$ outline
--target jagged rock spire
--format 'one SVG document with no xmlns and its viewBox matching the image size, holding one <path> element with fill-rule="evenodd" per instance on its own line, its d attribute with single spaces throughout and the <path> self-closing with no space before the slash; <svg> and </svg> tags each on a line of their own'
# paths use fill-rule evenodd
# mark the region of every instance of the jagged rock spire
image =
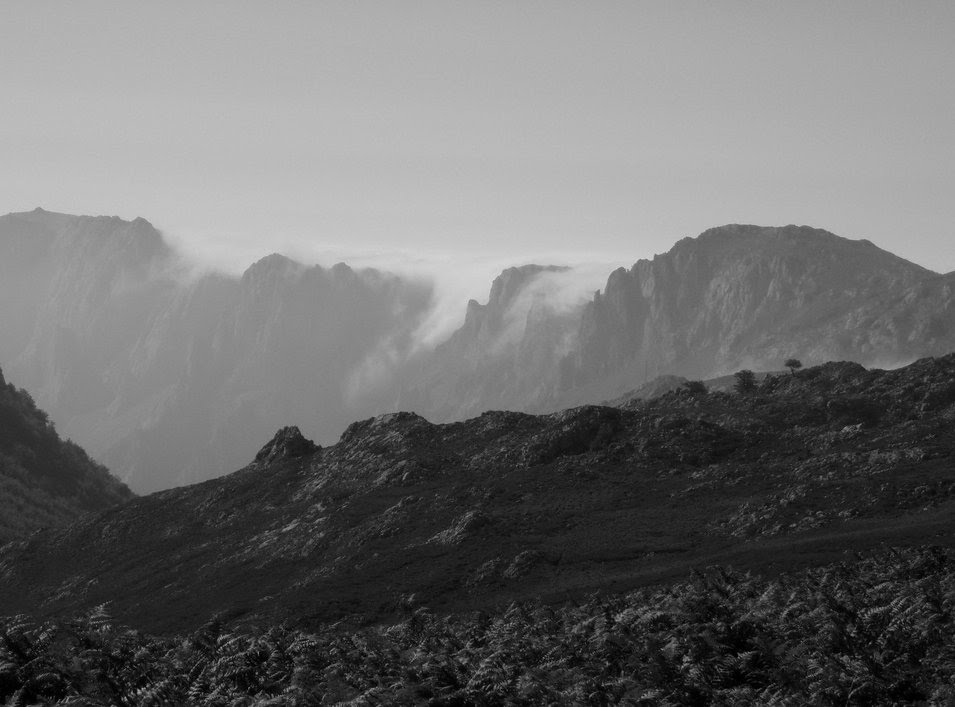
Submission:
<svg viewBox="0 0 955 707">
<path fill-rule="evenodd" d="M 289 426 L 279 429 L 270 442 L 265 445 L 256 455 L 255 459 L 256 463 L 270 463 L 290 458 L 304 456 L 320 448 L 311 441 L 304 437 L 297 426 Z"/>
</svg>

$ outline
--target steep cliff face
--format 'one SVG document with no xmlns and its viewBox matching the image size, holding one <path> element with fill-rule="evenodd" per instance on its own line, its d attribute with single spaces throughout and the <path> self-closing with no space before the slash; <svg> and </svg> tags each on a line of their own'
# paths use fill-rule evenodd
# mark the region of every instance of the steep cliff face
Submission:
<svg viewBox="0 0 955 707">
<path fill-rule="evenodd" d="M 207 293 L 192 292 L 170 313 L 169 326 L 191 321 L 196 324 L 184 333 L 158 328 L 146 338 L 145 346 L 176 345 L 177 373 L 161 397 L 154 396 L 150 410 L 139 418 L 135 429 L 103 455 L 110 468 L 124 469 L 152 489 L 217 476 L 237 467 L 267 438 L 276 424 L 295 423 L 323 442 L 333 439 L 357 413 L 352 395 L 356 370 L 384 342 L 407 336 L 427 308 L 428 290 L 375 272 L 356 272 L 341 264 L 330 269 L 304 266 L 274 254 L 252 265 L 238 281 L 206 279 L 196 284 Z M 366 404 L 375 405 L 377 391 Z"/>
<path fill-rule="evenodd" d="M 556 309 L 547 305 L 554 293 L 544 287 L 548 271 L 535 265 L 507 271 L 493 284 L 487 306 L 470 302 L 465 324 L 421 366 L 427 372 L 411 379 L 417 394 L 404 399 L 439 419 L 459 418 L 491 408 L 543 411 L 612 399 L 661 375 L 673 374 L 691 378 L 712 378 L 745 368 L 775 370 L 792 355 L 810 364 L 847 358 L 871 365 L 894 366 L 924 355 L 938 355 L 955 348 L 955 277 L 938 275 L 882 250 L 867 241 L 852 241 L 815 228 L 792 226 L 776 228 L 734 225 L 707 230 L 697 238 L 684 238 L 666 253 L 611 272 L 604 287 L 588 301 Z M 515 317 L 512 301 L 534 300 Z M 536 300 L 524 293 L 538 292 Z"/>
<path fill-rule="evenodd" d="M 140 218 L 130 223 L 114 217 L 74 217 L 37 210 L 23 214 L 14 214 L 0 218 L 0 246 L 23 275 L 3 287 L 14 289 L 13 298 L 30 305 L 19 313 L 16 332 L 4 333 L 3 340 L 9 369 L 62 424 L 75 415 L 107 405 L 111 398 L 110 390 L 124 374 L 122 361 L 135 343 L 148 329 L 150 320 L 169 298 L 173 284 L 174 257 L 152 225 Z M 17 247 L 29 242 L 30 248 Z"/>
<path fill-rule="evenodd" d="M 711 377 L 743 368 L 775 368 L 792 355 L 811 363 L 846 358 L 869 364 L 897 364 L 927 353 L 939 353 L 955 344 L 948 326 L 953 310 L 947 279 L 899 258 L 865 241 L 852 241 L 809 227 L 764 228 L 753 226 L 728 226 L 707 231 L 695 239 L 684 239 L 666 254 L 637 262 L 631 270 L 612 273 L 605 289 L 582 312 L 579 350 L 574 355 L 571 377 L 564 382 L 569 389 L 580 388 L 592 394 L 613 395 L 624 377 L 637 383 L 664 372 L 691 377 Z"/>
<path fill-rule="evenodd" d="M 179 297 L 167 316 L 152 329 L 133 353 L 141 357 L 146 374 L 158 368 L 175 372 L 161 389 L 144 380 L 142 390 L 150 392 L 148 408 L 126 405 L 135 428 L 104 452 L 103 458 L 112 468 L 123 469 L 149 488 L 157 488 L 217 476 L 240 465 L 277 423 L 296 423 L 321 440 L 330 440 L 357 414 L 352 387 L 357 368 L 384 342 L 406 337 L 428 305 L 428 290 L 374 272 L 356 272 L 341 264 L 333 268 L 307 267 L 273 254 L 250 267 L 238 281 L 212 276 L 204 278 Z M 150 352 L 171 347 L 166 359 Z M 114 417 L 100 416 L 103 424 L 111 424 Z M 377 404 L 378 389 L 367 404 Z"/>
<path fill-rule="evenodd" d="M 472 299 L 468 304 L 464 324 L 449 339 L 421 358 L 416 369 L 412 367 L 399 373 L 408 380 L 401 401 L 407 408 L 419 410 L 437 419 L 455 419 L 492 408 L 532 410 L 542 403 L 555 383 L 561 359 L 573 348 L 580 303 L 560 303 L 561 282 L 570 269 L 553 266 L 526 265 L 507 269 L 493 281 L 487 304 L 482 305 Z"/>
</svg>

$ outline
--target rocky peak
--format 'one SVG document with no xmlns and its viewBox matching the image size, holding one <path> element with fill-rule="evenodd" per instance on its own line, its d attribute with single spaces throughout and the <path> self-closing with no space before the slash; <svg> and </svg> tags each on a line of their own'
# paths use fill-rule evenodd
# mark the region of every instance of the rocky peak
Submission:
<svg viewBox="0 0 955 707">
<path fill-rule="evenodd" d="M 830 359 L 854 359 L 874 363 L 904 359 L 909 348 L 898 321 L 917 328 L 924 317 L 898 313 L 910 288 L 924 285 L 934 293 L 944 287 L 944 278 L 881 249 L 868 241 L 846 239 L 821 229 L 794 225 L 775 227 L 733 224 L 706 230 L 696 238 L 681 239 L 668 252 L 636 263 L 629 271 L 617 270 L 609 276 L 606 287 L 585 309 L 580 327 L 580 348 L 570 379 L 578 385 L 604 379 L 608 394 L 619 381 L 607 372 L 624 371 L 632 386 L 667 372 L 692 377 L 715 377 L 743 368 L 767 368 L 780 365 L 787 357 L 796 356 L 814 363 Z M 942 303 L 924 328 L 933 332 L 946 332 L 946 326 L 938 310 L 949 305 Z M 895 307 L 896 315 L 885 315 L 886 309 Z M 878 332 L 873 324 L 885 320 Z"/>
<path fill-rule="evenodd" d="M 340 442 L 349 445 L 362 445 L 374 440 L 396 440 L 405 436 L 408 432 L 431 427 L 431 423 L 419 415 L 413 412 L 395 412 L 380 415 L 364 420 L 352 423 L 343 433 Z"/>
<path fill-rule="evenodd" d="M 243 283 L 251 283 L 258 282 L 270 277 L 281 277 L 292 271 L 300 269 L 301 265 L 295 261 L 285 256 L 278 253 L 272 253 L 262 258 L 254 263 L 246 269 L 242 276 Z"/>
<path fill-rule="evenodd" d="M 330 272 L 336 279 L 349 280 L 354 280 L 356 277 L 356 273 L 354 269 L 345 262 L 339 262 L 331 267 Z"/>
<path fill-rule="evenodd" d="M 540 274 L 566 271 L 568 267 L 558 266 L 544 266 L 533 264 L 507 268 L 495 278 L 491 287 L 487 304 L 483 305 L 472 299 L 468 301 L 464 324 L 451 339 L 466 346 L 480 345 L 478 341 L 483 341 L 485 345 L 498 339 L 502 334 L 506 326 L 508 317 L 522 318 L 529 314 L 516 306 L 523 295 Z"/>
<path fill-rule="evenodd" d="M 679 266 L 695 258 L 712 264 L 728 261 L 752 262 L 757 259 L 782 258 L 804 262 L 814 262 L 819 266 L 849 267 L 853 270 L 894 269 L 920 277 L 931 272 L 879 248 L 866 239 L 855 240 L 839 236 L 825 230 L 808 226 L 762 226 L 739 224 L 731 224 L 708 229 L 695 238 L 681 239 L 667 254 L 655 256 L 653 262 L 668 261 Z"/>
<path fill-rule="evenodd" d="M 289 426 L 279 429 L 270 442 L 265 445 L 256 455 L 255 463 L 269 464 L 288 459 L 311 454 L 321 448 L 304 437 L 297 426 Z"/>
<path fill-rule="evenodd" d="M 488 302 L 489 307 L 499 310 L 504 310 L 511 305 L 525 287 L 529 285 L 538 275 L 548 272 L 560 272 L 569 269 L 561 266 L 544 266 L 533 264 L 528 264 L 521 266 L 507 268 L 493 281 Z"/>
</svg>

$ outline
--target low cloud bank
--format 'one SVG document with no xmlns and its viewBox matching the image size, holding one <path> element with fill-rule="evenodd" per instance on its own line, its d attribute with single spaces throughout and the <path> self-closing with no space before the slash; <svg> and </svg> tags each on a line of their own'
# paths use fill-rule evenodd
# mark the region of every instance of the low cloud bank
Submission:
<svg viewBox="0 0 955 707">
<path fill-rule="evenodd" d="M 190 239 L 180 236 L 167 237 L 172 246 L 184 256 L 183 272 L 189 276 L 210 271 L 237 276 L 254 262 L 273 252 L 279 252 L 304 264 L 326 267 L 342 262 L 355 269 L 371 268 L 428 284 L 433 290 L 432 306 L 415 333 L 415 350 L 427 350 L 447 339 L 463 323 L 468 300 L 486 302 L 492 281 L 506 268 L 527 263 L 567 266 L 565 271 L 543 273 L 525 288 L 509 314 L 518 320 L 526 316 L 532 302 L 544 305 L 559 313 L 578 306 L 604 286 L 610 273 L 617 267 L 631 265 L 633 261 L 604 255 L 586 256 L 579 253 L 555 251 L 549 253 L 509 255 L 493 254 L 481 255 L 415 251 L 396 249 L 389 250 L 353 249 L 289 241 L 274 249 L 230 244 L 198 234 Z"/>
<path fill-rule="evenodd" d="M 192 279 L 203 273 L 216 272 L 237 278 L 253 263 L 272 252 L 278 252 L 306 265 L 317 265 L 327 268 L 342 262 L 357 271 L 371 268 L 430 288 L 430 303 L 424 314 L 405 322 L 401 312 L 395 312 L 395 321 L 401 323 L 360 360 L 356 361 L 350 373 L 342 383 L 343 400 L 357 411 L 372 406 L 401 405 L 397 399 L 401 376 L 408 364 L 422 358 L 452 335 L 463 324 L 469 299 L 486 304 L 493 280 L 507 268 L 530 263 L 561 266 L 560 270 L 543 271 L 528 281 L 512 300 L 503 318 L 503 328 L 486 353 L 493 357 L 521 341 L 528 325 L 535 317 L 572 316 L 604 286 L 610 273 L 625 262 L 619 259 L 587 257 L 578 253 L 556 252 L 528 255 L 470 254 L 392 250 L 353 249 L 295 242 L 274 249 L 264 248 L 254 249 L 244 244 L 233 248 L 203 237 L 189 239 L 172 237 L 169 242 L 182 257 L 181 278 Z M 567 348 L 573 344 L 567 339 L 560 348 Z"/>
</svg>

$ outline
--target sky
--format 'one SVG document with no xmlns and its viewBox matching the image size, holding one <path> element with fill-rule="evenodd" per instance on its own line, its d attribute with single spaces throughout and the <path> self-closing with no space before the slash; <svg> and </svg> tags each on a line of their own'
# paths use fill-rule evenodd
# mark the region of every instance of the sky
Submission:
<svg viewBox="0 0 955 707">
<path fill-rule="evenodd" d="M 951 2 L 501 2 L 59 2 L 6 0 L 0 28 L 0 213 L 33 209 L 146 218 L 183 249 L 236 270 L 275 250 L 308 258 L 411 262 L 452 269 L 534 261 L 624 264 L 668 250 L 675 240 L 723 223 L 805 224 L 864 239 L 938 271 L 955 271 L 955 7 Z"/>
</svg>

